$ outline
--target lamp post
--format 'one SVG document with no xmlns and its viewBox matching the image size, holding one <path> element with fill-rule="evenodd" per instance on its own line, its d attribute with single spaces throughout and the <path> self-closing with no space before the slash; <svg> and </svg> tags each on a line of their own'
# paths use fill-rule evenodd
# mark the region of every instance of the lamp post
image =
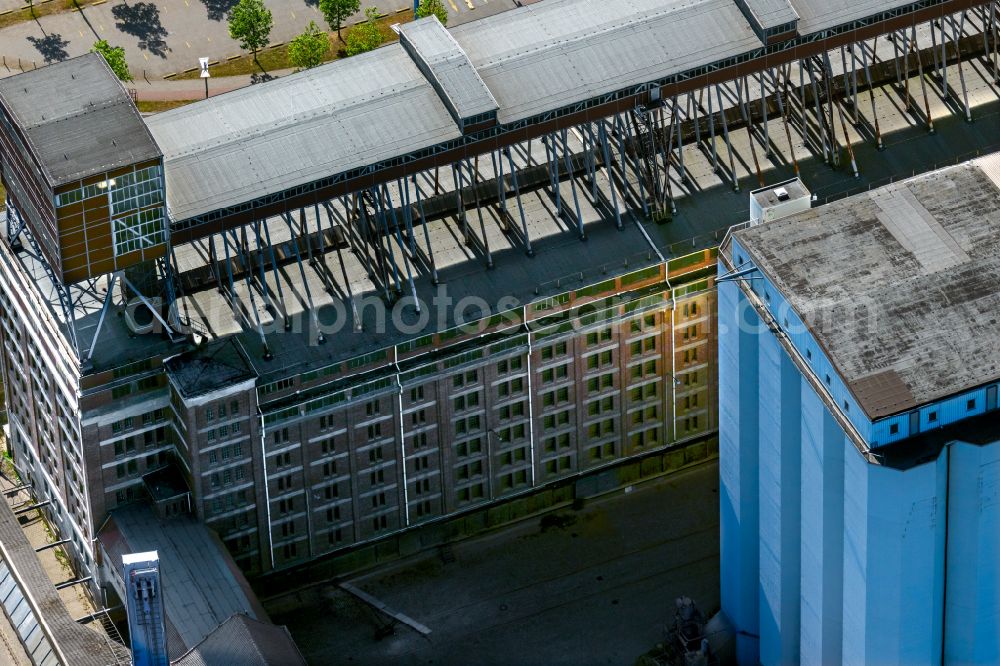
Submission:
<svg viewBox="0 0 1000 666">
<path fill-rule="evenodd" d="M 208 81 L 210 77 L 209 66 L 209 58 L 205 57 L 199 58 L 200 76 L 204 81 L 205 85 L 205 98 L 209 98 Z"/>
</svg>

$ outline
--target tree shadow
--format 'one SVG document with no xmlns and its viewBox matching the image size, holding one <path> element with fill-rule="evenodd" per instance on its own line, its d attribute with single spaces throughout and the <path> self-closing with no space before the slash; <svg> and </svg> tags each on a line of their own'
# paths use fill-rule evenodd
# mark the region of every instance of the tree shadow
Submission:
<svg viewBox="0 0 1000 666">
<path fill-rule="evenodd" d="M 238 2 L 238 0 L 200 0 L 206 8 L 209 20 L 220 21 L 225 20 L 228 13 Z"/>
<path fill-rule="evenodd" d="M 304 0 L 305 4 L 312 7 L 318 7 L 319 3 L 319 0 Z"/>
<path fill-rule="evenodd" d="M 46 64 L 62 61 L 67 59 L 69 55 L 65 47 L 69 44 L 67 40 L 63 39 L 61 34 L 53 33 L 39 38 L 31 36 L 26 38 L 39 52 L 42 56 Z"/>
<path fill-rule="evenodd" d="M 123 33 L 137 37 L 139 41 L 139 47 L 163 58 L 169 50 L 164 38 L 169 34 L 161 24 L 158 6 L 150 2 L 140 2 L 130 5 L 123 3 L 112 8 L 112 13 L 116 21 L 116 28 Z"/>
<path fill-rule="evenodd" d="M 251 85 L 255 84 L 264 83 L 275 79 L 276 77 L 272 75 L 265 72 L 255 72 L 251 74 Z"/>
</svg>

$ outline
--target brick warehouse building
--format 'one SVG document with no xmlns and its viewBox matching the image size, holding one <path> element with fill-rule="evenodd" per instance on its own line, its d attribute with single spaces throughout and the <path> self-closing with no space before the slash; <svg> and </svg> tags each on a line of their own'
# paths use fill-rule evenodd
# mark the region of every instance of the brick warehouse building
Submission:
<svg viewBox="0 0 1000 666">
<path fill-rule="evenodd" d="M 662 257 L 636 217 L 664 219 L 672 205 L 670 165 L 684 158 L 666 130 L 681 133 L 678 97 L 721 99 L 719 83 L 766 73 L 788 84 L 787 62 L 800 67 L 846 45 L 979 6 L 971 0 L 949 0 L 884 7 L 858 2 L 829 13 L 821 3 L 551 0 L 446 31 L 431 19 L 402 26 L 399 44 L 143 119 L 98 57 L 84 56 L 0 82 L 0 166 L 8 197 L 0 260 L 4 380 L 8 382 L 12 454 L 84 571 L 93 569 L 93 538 L 110 511 L 127 502 L 154 500 L 162 515 L 191 511 L 219 532 L 247 572 L 258 573 L 390 538 L 405 530 L 585 474 L 580 483 L 606 488 L 604 471 L 715 433 L 714 251 Z M 738 105 L 716 115 L 689 108 L 684 120 L 717 159 Z M 868 74 L 852 57 L 854 78 Z"/>
<path fill-rule="evenodd" d="M 534 235 L 533 255 L 494 249 L 497 271 L 463 255 L 442 225 L 429 231 L 439 285 L 427 276 L 410 283 L 427 304 L 447 285 L 457 300 L 475 295 L 489 302 L 523 303 L 488 317 L 475 306 L 460 329 L 452 309 L 414 335 L 410 319 L 380 333 L 375 307 L 363 297 L 383 285 L 368 275 L 363 254 L 339 230 L 311 233 L 316 211 L 304 211 L 302 239 L 282 217 L 262 222 L 282 258 L 268 257 L 233 238 L 214 239 L 209 247 L 170 243 L 164 215 L 163 155 L 128 98 L 99 58 L 87 56 L 2 82 L 4 164 L 9 213 L 0 255 L 4 383 L 9 387 L 10 446 L 17 468 L 62 534 L 81 573 L 94 570 L 96 536 L 111 510 L 134 501 L 153 501 L 162 516 L 191 512 L 218 533 L 242 569 L 255 575 L 349 548 L 496 501 L 529 494 L 555 481 L 585 475 L 715 431 L 713 250 L 665 262 L 635 225 L 618 228 L 602 202 L 613 195 L 607 181 L 597 184 L 598 199 L 584 202 L 580 219 L 589 240 L 584 245 L 547 210 L 541 192 L 520 202 Z M 323 320 L 336 298 L 323 284 L 321 252 L 346 272 L 348 303 L 359 310 L 363 326 L 324 337 Z M 284 291 L 285 301 L 258 307 L 255 316 L 232 306 L 232 293 L 261 268 L 279 282 L 256 293 Z M 80 94 L 41 116 L 36 101 L 80 82 Z M 295 262 L 295 250 L 316 253 L 315 262 Z M 58 171 L 70 152 L 86 155 Z M 95 142 L 123 150 L 90 151 Z M 444 207 L 443 196 L 424 205 Z"/>
</svg>

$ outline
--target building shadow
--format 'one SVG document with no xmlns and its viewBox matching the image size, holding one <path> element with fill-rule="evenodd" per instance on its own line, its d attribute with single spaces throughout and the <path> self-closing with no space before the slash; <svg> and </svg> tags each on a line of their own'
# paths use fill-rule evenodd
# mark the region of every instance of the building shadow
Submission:
<svg viewBox="0 0 1000 666">
<path fill-rule="evenodd" d="M 138 38 L 140 48 L 165 59 L 166 52 L 170 50 L 165 41 L 168 31 L 162 26 L 158 7 L 151 2 L 140 2 L 132 5 L 123 3 L 112 8 L 112 13 L 116 21 L 116 28 L 120 31 Z"/>
<path fill-rule="evenodd" d="M 69 56 L 66 47 L 69 43 L 63 38 L 61 34 L 53 33 L 44 36 L 40 38 L 32 36 L 26 38 L 38 51 L 42 56 L 46 64 L 66 60 Z"/>
<path fill-rule="evenodd" d="M 207 11 L 209 20 L 218 21 L 225 20 L 228 13 L 238 2 L 238 0 L 201 0 Z"/>
</svg>

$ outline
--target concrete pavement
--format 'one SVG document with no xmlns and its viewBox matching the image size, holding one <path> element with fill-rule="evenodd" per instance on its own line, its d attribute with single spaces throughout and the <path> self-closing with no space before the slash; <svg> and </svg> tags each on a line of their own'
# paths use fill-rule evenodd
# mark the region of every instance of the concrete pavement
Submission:
<svg viewBox="0 0 1000 666">
<path fill-rule="evenodd" d="M 136 79 L 152 79 L 197 66 L 199 57 L 221 60 L 242 53 L 237 43 L 229 37 L 225 16 L 236 0 L 159 0 L 155 2 L 131 2 L 127 0 L 81 2 L 82 10 L 46 16 L 0 29 L 0 77 L 89 52 L 95 40 L 102 39 L 125 48 L 127 60 Z M 265 0 L 274 15 L 271 43 L 284 43 L 301 33 L 311 20 L 326 26 L 316 0 Z M 452 0 L 447 2 L 450 15 L 449 24 L 457 24 L 514 7 L 514 0 Z M 395 13 L 412 7 L 412 0 L 364 0 L 361 7 L 376 6 L 383 13 Z M 363 12 L 348 21 L 348 25 L 363 19 Z"/>
<path fill-rule="evenodd" d="M 400 625 L 392 636 L 376 641 L 374 631 L 382 621 L 364 605 L 331 584 L 264 603 L 275 622 L 288 626 L 309 663 L 406 664 L 629 664 L 661 639 L 663 625 L 672 617 L 674 597 L 691 595 L 706 614 L 718 607 L 718 467 L 713 462 L 589 504 L 583 510 L 527 522 L 488 536 L 454 544 L 455 561 L 447 565 L 435 555 L 425 555 L 350 582 L 432 630 L 426 638 Z"/>
</svg>

